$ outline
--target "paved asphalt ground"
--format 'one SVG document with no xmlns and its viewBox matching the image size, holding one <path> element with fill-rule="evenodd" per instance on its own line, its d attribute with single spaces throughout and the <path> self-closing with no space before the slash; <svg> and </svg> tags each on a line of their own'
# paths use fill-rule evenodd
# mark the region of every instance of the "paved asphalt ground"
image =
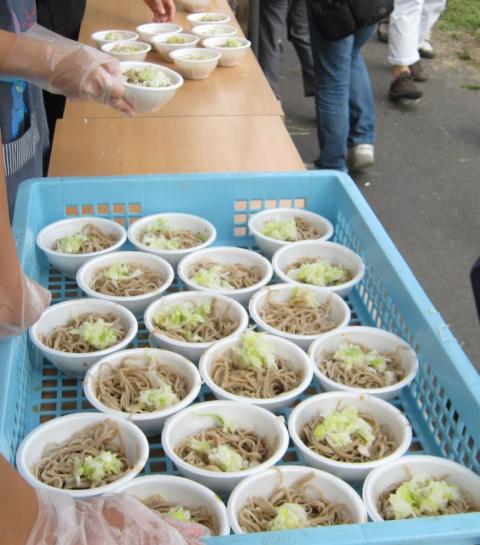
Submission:
<svg viewBox="0 0 480 545">
<path fill-rule="evenodd" d="M 364 51 L 370 71 L 377 109 L 376 164 L 368 172 L 354 178 L 359 187 L 427 293 L 474 364 L 480 369 L 480 325 L 476 316 L 469 278 L 470 268 L 480 252 L 480 92 L 465 89 L 461 86 L 471 78 L 461 61 L 447 63 L 440 58 L 424 62 L 431 72 L 431 80 L 421 85 L 425 95 L 420 103 L 412 107 L 397 107 L 385 97 L 391 77 L 387 61 L 387 46 L 373 38 Z M 318 153 L 313 100 L 303 98 L 299 67 L 293 48 L 286 43 L 283 59 L 280 93 L 288 128 L 305 162 L 312 162 Z"/>
</svg>

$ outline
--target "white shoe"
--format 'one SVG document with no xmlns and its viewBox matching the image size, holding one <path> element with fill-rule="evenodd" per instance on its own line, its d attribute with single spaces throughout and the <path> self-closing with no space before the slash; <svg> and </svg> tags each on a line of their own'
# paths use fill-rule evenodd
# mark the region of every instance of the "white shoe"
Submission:
<svg viewBox="0 0 480 545">
<path fill-rule="evenodd" d="M 421 57 L 430 59 L 434 57 L 434 51 L 433 47 L 429 41 L 428 40 L 424 40 L 420 45 L 418 49 L 419 53 Z"/>
<path fill-rule="evenodd" d="M 347 161 L 351 170 L 363 170 L 373 165 L 374 163 L 374 146 L 371 144 L 359 144 L 350 148 L 349 147 Z"/>
</svg>

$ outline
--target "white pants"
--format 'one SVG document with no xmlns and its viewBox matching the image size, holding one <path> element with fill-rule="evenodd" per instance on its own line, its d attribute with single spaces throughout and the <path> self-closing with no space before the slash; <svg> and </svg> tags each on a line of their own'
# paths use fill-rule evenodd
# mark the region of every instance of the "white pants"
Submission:
<svg viewBox="0 0 480 545">
<path fill-rule="evenodd" d="M 429 39 L 431 30 L 444 9 L 446 4 L 446 0 L 395 0 L 395 7 L 390 17 L 389 32 L 389 62 L 394 65 L 399 65 L 408 66 L 418 61 L 419 57 L 418 49 L 420 45 L 424 40 Z"/>
</svg>

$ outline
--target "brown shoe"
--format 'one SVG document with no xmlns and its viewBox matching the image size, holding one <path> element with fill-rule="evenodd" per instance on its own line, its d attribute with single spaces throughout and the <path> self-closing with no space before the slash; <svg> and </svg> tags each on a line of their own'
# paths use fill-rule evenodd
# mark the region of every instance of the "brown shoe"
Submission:
<svg viewBox="0 0 480 545">
<path fill-rule="evenodd" d="M 391 83 L 388 95 L 391 100 L 399 100 L 404 99 L 415 100 L 420 99 L 423 95 L 422 91 L 419 90 L 414 83 L 412 75 L 408 72 L 403 72 L 397 77 Z"/>
<path fill-rule="evenodd" d="M 414 81 L 419 82 L 423 82 L 428 81 L 429 77 L 427 73 L 424 69 L 422 65 L 420 60 L 415 63 L 409 66 L 410 72 L 412 76 Z"/>
</svg>

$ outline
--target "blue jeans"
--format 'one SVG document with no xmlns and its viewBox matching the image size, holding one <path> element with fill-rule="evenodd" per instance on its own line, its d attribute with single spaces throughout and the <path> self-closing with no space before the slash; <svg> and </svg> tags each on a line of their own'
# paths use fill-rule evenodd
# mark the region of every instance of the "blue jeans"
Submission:
<svg viewBox="0 0 480 545">
<path fill-rule="evenodd" d="M 359 30 L 354 34 L 338 41 L 326 41 L 320 35 L 309 9 L 309 19 L 311 40 L 315 71 L 316 89 L 316 105 L 318 137 L 321 154 L 314 164 L 319 168 L 347 171 L 346 162 L 347 147 L 365 143 L 373 144 L 375 132 L 375 112 L 372 91 L 367 69 L 361 51 L 362 46 L 367 42 L 377 26 L 375 25 Z"/>
</svg>

